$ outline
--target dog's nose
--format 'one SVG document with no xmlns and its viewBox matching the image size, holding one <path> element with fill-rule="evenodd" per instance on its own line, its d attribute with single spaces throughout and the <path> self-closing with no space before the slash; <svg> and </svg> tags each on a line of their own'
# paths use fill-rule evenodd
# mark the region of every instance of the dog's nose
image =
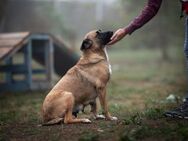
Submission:
<svg viewBox="0 0 188 141">
<path fill-rule="evenodd" d="M 108 36 L 110 36 L 110 39 L 113 35 L 113 31 L 108 31 Z"/>
<path fill-rule="evenodd" d="M 113 35 L 113 31 L 108 31 L 107 34 L 108 32 L 109 36 L 112 36 Z"/>
<path fill-rule="evenodd" d="M 109 34 L 113 34 L 113 31 L 108 31 Z"/>
</svg>

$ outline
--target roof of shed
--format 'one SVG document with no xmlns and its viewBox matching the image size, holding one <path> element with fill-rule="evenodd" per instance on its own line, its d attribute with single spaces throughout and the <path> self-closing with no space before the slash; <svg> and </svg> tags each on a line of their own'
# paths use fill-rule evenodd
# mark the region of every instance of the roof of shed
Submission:
<svg viewBox="0 0 188 141">
<path fill-rule="evenodd" d="M 12 55 L 19 50 L 19 49 L 23 47 L 22 45 L 27 42 L 25 40 L 30 34 L 30 32 L 19 32 L 17 33 L 8 33 L 0 34 L 0 60 L 2 60 L 8 56 L 11 56 Z"/>
<path fill-rule="evenodd" d="M 22 48 L 32 39 L 41 38 L 41 36 L 44 40 L 46 37 L 52 40 L 53 41 L 54 51 L 54 69 L 57 74 L 61 76 L 65 74 L 69 68 L 76 64 L 79 58 L 79 57 L 74 51 L 69 48 L 61 41 L 53 36 L 54 35 L 43 33 L 39 33 L 23 32 L 19 32 L 17 33 L 7 33 L 1 34 L 0 32 L 0 61 L 2 61 L 12 56 Z M 45 65 L 45 61 L 41 58 L 43 58 L 40 53 L 36 53 L 36 52 L 32 54 L 32 59 L 36 60 L 38 62 L 43 65 Z"/>
</svg>

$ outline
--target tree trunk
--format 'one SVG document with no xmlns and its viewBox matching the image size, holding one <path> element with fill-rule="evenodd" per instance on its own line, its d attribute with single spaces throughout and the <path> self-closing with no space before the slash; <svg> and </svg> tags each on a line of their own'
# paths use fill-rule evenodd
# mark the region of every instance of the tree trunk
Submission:
<svg viewBox="0 0 188 141">
<path fill-rule="evenodd" d="M 167 28 L 164 30 L 159 29 L 159 37 L 160 41 L 159 45 L 161 50 L 161 56 L 163 61 L 169 61 L 170 59 L 168 52 L 168 34 L 165 33 L 168 33 L 168 28 Z M 167 1 L 163 1 L 163 5 L 165 8 L 164 7 L 163 12 L 167 14 L 168 12 L 168 3 Z M 160 17 L 164 20 L 160 21 L 158 22 L 161 22 L 161 25 L 165 25 L 165 20 L 167 20 L 165 15 L 162 16 L 164 17 Z"/>
</svg>

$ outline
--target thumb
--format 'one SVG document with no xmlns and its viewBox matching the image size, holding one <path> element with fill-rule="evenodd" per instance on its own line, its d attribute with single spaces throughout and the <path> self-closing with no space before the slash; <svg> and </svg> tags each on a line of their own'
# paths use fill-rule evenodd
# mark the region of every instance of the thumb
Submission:
<svg viewBox="0 0 188 141">
<path fill-rule="evenodd" d="M 116 38 L 117 34 L 115 32 L 111 38 L 111 40 L 114 40 Z"/>
<path fill-rule="evenodd" d="M 107 45 L 111 45 L 117 42 L 117 36 L 116 36 L 112 39 L 111 40 Z"/>
</svg>

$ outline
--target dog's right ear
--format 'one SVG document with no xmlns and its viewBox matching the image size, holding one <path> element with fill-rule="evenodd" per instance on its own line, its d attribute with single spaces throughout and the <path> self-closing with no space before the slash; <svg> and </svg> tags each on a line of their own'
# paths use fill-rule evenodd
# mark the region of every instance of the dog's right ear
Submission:
<svg viewBox="0 0 188 141">
<path fill-rule="evenodd" d="M 86 40 L 83 40 L 80 50 L 84 50 L 90 48 L 92 46 L 93 42 L 93 41 L 89 39 L 84 39 Z"/>
</svg>

